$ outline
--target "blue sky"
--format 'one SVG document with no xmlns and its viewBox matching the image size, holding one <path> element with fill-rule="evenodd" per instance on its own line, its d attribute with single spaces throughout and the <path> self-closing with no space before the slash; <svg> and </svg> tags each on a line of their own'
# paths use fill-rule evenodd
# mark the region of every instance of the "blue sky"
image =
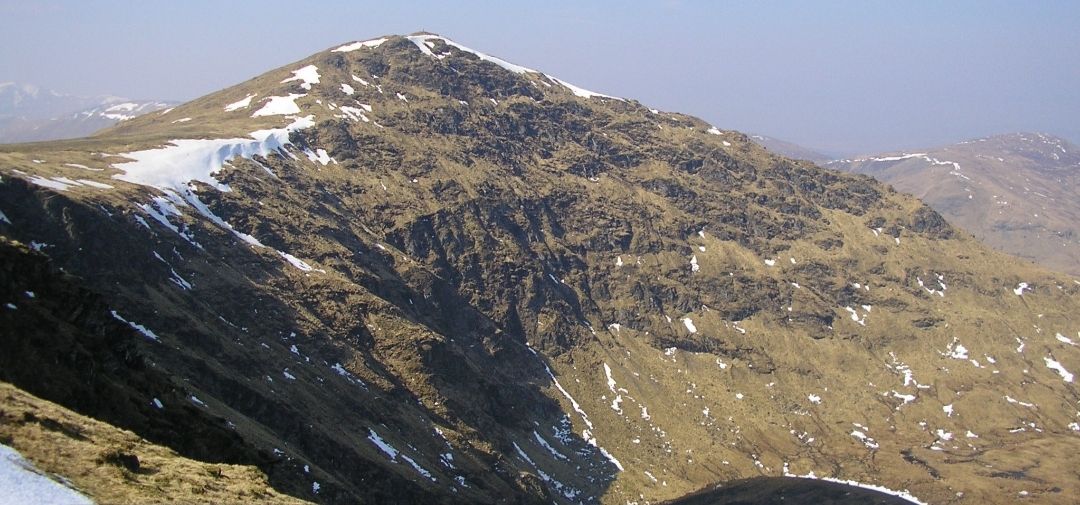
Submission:
<svg viewBox="0 0 1080 505">
<path fill-rule="evenodd" d="M 0 0 L 0 81 L 29 82 L 68 93 L 185 100 L 237 83 L 341 42 L 428 29 L 469 46 L 548 73 L 595 91 L 633 98 L 656 108 L 691 113 L 722 127 L 769 135 L 823 150 L 847 153 L 934 146 L 979 136 L 1016 131 L 1042 131 L 1080 142 L 1080 2 L 1070 1 L 709 1 L 674 0 L 610 2 L 560 1 L 489 2 L 379 1 L 108 1 Z"/>
</svg>

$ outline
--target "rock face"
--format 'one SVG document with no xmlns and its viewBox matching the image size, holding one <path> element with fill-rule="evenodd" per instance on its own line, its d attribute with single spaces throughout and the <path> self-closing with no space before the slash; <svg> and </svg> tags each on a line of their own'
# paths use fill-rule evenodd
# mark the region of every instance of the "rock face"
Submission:
<svg viewBox="0 0 1080 505">
<path fill-rule="evenodd" d="M 977 139 L 915 153 L 887 154 L 828 162 L 823 166 L 872 176 L 901 190 L 919 197 L 953 223 L 995 248 L 1073 275 L 1080 275 L 1080 176 L 1080 149 L 1063 139 L 1040 133 L 1017 133 Z"/>
<path fill-rule="evenodd" d="M 1064 504 L 1080 493 L 1080 478 L 1069 464 L 1080 445 L 1076 390 L 1070 373 L 1080 369 L 1079 282 L 992 251 L 954 229 L 929 207 L 863 176 L 841 174 L 770 154 L 744 136 L 684 115 L 651 110 L 635 101 L 600 95 L 429 34 L 364 41 L 335 48 L 170 110 L 132 119 L 90 139 L 0 148 L 0 231 L 5 237 L 1 346 L 8 350 L 2 379 L 41 397 L 126 429 L 190 458 L 259 467 L 277 491 L 318 502 L 621 503 L 672 499 L 721 481 L 790 474 L 850 479 L 908 492 L 929 503 L 1008 502 L 1021 495 Z M 82 383 L 79 396 L 64 393 L 64 384 Z"/>
</svg>

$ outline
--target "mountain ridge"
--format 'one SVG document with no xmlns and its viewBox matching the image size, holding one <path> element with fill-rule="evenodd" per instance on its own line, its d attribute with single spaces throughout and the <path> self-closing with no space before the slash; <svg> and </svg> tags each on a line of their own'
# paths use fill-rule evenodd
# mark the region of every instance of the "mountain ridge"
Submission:
<svg viewBox="0 0 1080 505">
<path fill-rule="evenodd" d="M 758 134 L 751 135 L 751 137 L 756 143 L 777 154 L 794 159 L 798 159 L 810 161 L 819 164 L 826 163 L 838 158 L 835 156 L 825 154 L 815 149 L 806 147 L 790 142 L 772 137 Z"/>
<path fill-rule="evenodd" d="M 1074 275 L 1080 272 L 1080 249 L 1075 238 L 1080 231 L 1075 224 L 1080 214 L 1075 197 L 1080 191 L 1080 149 L 1064 139 L 1045 134 L 1018 132 L 974 139 L 919 152 L 868 156 L 830 162 L 826 167 L 869 174 L 925 200 L 952 221 L 996 248 Z"/>
<path fill-rule="evenodd" d="M 992 502 L 1023 494 L 1063 504 L 1080 488 L 1080 476 L 1057 470 L 1076 451 L 1075 388 L 1065 374 L 1080 367 L 1080 353 L 1064 341 L 1077 331 L 1078 282 L 985 249 L 920 202 L 862 176 L 841 174 L 770 154 L 745 136 L 696 119 L 589 92 L 541 73 L 516 72 L 442 38 L 391 37 L 346 51 L 325 51 L 162 113 L 140 116 L 87 139 L 0 148 L 0 233 L 17 242 L 15 258 L 43 253 L 58 271 L 75 273 L 106 307 L 91 311 L 127 332 L 108 331 L 163 378 L 148 391 L 125 389 L 151 420 L 181 408 L 196 426 L 225 431 L 279 492 L 318 502 L 615 502 L 668 500 L 722 481 L 758 475 L 818 475 L 874 482 L 937 503 Z M 51 276 L 41 272 L 9 286 L 4 343 L 25 339 L 7 328 L 34 328 L 28 320 L 46 300 L 26 295 Z M 43 358 L 21 351 L 22 378 L 1 377 L 27 389 Z M 160 410 L 152 401 L 167 392 L 173 396 Z M 191 152 L 198 163 L 177 162 Z"/>
</svg>

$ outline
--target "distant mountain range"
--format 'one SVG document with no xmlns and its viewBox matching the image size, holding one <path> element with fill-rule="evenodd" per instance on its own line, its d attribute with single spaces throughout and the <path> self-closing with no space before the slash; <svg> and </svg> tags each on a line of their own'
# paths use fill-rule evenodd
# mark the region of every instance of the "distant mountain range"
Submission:
<svg viewBox="0 0 1080 505">
<path fill-rule="evenodd" d="M 836 157 L 790 142 L 767 136 L 758 134 L 749 135 L 751 140 L 772 152 L 790 158 L 810 161 L 818 164 L 822 164 L 836 159 Z"/>
<path fill-rule="evenodd" d="M 155 100 L 134 100 L 113 96 L 85 97 L 65 94 L 28 84 L 6 82 L 0 84 L 0 143 L 28 142 L 83 137 L 122 121 L 147 113 L 172 107 L 174 102 Z"/>
<path fill-rule="evenodd" d="M 1073 274 L 1080 274 L 1080 148 L 1063 139 L 1043 133 L 1012 133 L 972 140 L 937 148 L 874 155 L 826 162 L 824 166 L 850 172 L 867 174 L 922 199 L 950 221 L 972 233 L 982 241 L 1000 250 Z"/>
</svg>

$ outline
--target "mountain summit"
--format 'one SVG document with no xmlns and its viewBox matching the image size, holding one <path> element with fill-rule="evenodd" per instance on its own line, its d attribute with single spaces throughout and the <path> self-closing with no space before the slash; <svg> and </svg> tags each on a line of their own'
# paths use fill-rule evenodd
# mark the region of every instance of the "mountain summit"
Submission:
<svg viewBox="0 0 1080 505">
<path fill-rule="evenodd" d="M 0 437 L 46 471 L 56 471 L 99 501 L 288 501 L 292 498 L 328 503 L 641 503 L 672 499 L 722 482 L 757 476 L 811 476 L 863 483 L 929 503 L 1005 503 L 1022 496 L 1064 504 L 1080 493 L 1080 476 L 1070 469 L 1080 444 L 1074 371 L 1080 370 L 1080 282 L 991 250 L 956 230 L 923 203 L 863 176 L 842 174 L 771 154 L 740 133 L 585 89 L 428 33 L 347 43 L 175 108 L 134 118 L 92 138 L 0 148 L 1 346 L 0 379 L 22 390 L 6 396 Z M 105 431 L 99 422 L 136 434 L 138 441 Z M 81 465 L 49 459 L 62 451 Z"/>
</svg>

